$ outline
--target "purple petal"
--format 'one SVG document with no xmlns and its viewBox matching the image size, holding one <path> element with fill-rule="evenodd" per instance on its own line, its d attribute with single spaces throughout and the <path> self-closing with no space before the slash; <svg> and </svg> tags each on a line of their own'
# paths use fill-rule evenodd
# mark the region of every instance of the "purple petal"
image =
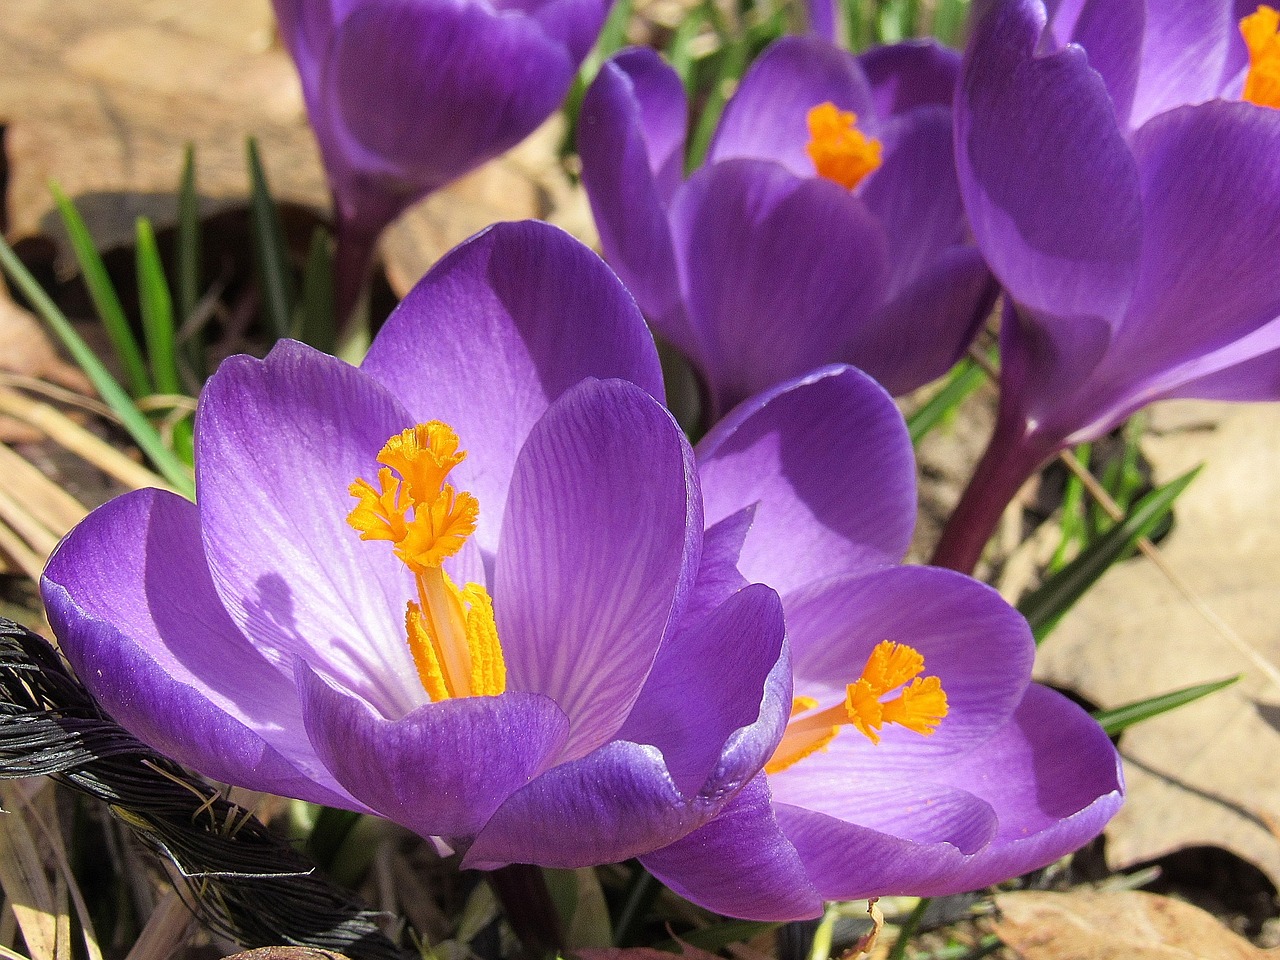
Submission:
<svg viewBox="0 0 1280 960">
<path fill-rule="evenodd" d="M 317 3 L 312 0 L 273 0 L 273 5 L 281 36 L 293 59 L 299 73 L 309 110 L 313 109 L 322 67 L 322 60 L 328 46 L 333 25 L 333 11 L 331 3 Z"/>
<path fill-rule="evenodd" d="M 874 381 L 850 367 L 830 367 L 772 390 L 737 408 L 699 443 L 698 456 L 707 520 L 712 523 L 757 503 L 754 521 L 743 548 L 739 566 L 746 579 L 770 584 L 786 601 L 789 593 L 813 581 L 897 562 L 908 546 L 915 517 L 914 457 L 904 423 L 891 399 Z"/>
<path fill-rule="evenodd" d="M 1115 365 L 1114 376 L 1129 383 L 1242 338 L 1280 315 L 1280 285 L 1276 285 L 1276 252 L 1280 244 L 1280 112 L 1244 103 L 1218 102 L 1170 111 L 1152 120 L 1135 137 L 1134 147 L 1143 179 L 1144 239 L 1141 279 L 1109 360 Z"/>
<path fill-rule="evenodd" d="M 1087 53 L 1089 65 L 1101 75 L 1111 99 L 1117 120 L 1122 126 L 1126 125 L 1134 98 L 1141 62 L 1148 3 L 1144 0 L 1084 0 L 1072 28 L 1072 42 L 1081 45 Z"/>
<path fill-rule="evenodd" d="M 686 795 L 716 790 L 716 782 L 733 791 L 762 768 L 777 746 L 790 713 L 792 695 L 790 659 L 784 655 L 784 627 L 782 609 L 776 593 L 761 584 L 744 587 L 708 616 L 693 622 L 684 621 L 664 645 L 631 713 L 617 734 L 618 739 L 657 746 L 677 787 Z"/>
<path fill-rule="evenodd" d="M 353 8 L 333 37 L 323 78 L 324 116 L 342 156 L 355 169 L 406 178 L 408 188 L 419 196 L 446 183 L 519 142 L 556 108 L 570 86 L 576 65 L 565 46 L 548 36 L 537 21 L 525 15 L 504 14 L 484 4 L 386 0 Z"/>
<path fill-rule="evenodd" d="M 888 241 L 889 267 L 888 296 L 893 296 L 926 273 L 944 251 L 966 240 L 967 224 L 955 171 L 950 110 L 942 107 L 924 107 L 888 125 L 885 132 L 885 162 L 866 182 L 860 195 L 884 226 Z"/>
<path fill-rule="evenodd" d="M 1136 277 L 1142 222 L 1136 167 L 1115 119 L 1108 93 L 1079 48 L 1071 47 L 1050 56 L 1033 56 L 1043 23 L 1043 10 L 1032 0 L 1011 0 L 993 7 L 978 27 L 966 58 L 956 109 L 956 160 L 965 204 L 978 243 L 997 277 L 1020 305 L 1058 317 L 1097 317 L 1113 323 L 1125 311 Z"/>
<path fill-rule="evenodd" d="M 1201 0 L 1164 0 L 1159 3 L 1148 4 L 1142 60 L 1130 123 L 1131 128 L 1138 128 L 1155 115 L 1179 105 L 1198 103 L 1224 95 L 1228 85 L 1247 65 L 1247 54 L 1239 29 L 1239 21 L 1257 7 L 1257 0 L 1238 0 L 1234 3 L 1206 3 Z"/>
<path fill-rule="evenodd" d="M 719 807 L 700 797 L 686 798 L 670 778 L 657 747 L 615 740 L 579 759 L 555 767 L 506 800 L 482 831 L 461 862 L 464 869 L 491 869 L 514 862 L 570 868 L 620 861 L 666 845 L 705 822 Z"/>
<path fill-rule="evenodd" d="M 933 896 L 981 888 L 1050 864 L 1095 837 L 1121 806 L 1124 790 L 1119 756 L 1103 731 L 1081 708 L 1055 692 L 1033 683 L 1010 725 L 980 748 L 939 770 L 946 782 L 978 795 L 996 809 L 1000 829 L 990 845 L 970 858 L 961 870 L 920 893 Z"/>
<path fill-rule="evenodd" d="M 376 456 L 387 440 L 414 422 L 381 386 L 349 365 L 297 343 L 283 340 L 263 362 L 246 357 L 230 357 L 207 383 L 196 418 L 197 488 L 206 553 L 217 591 L 233 620 L 268 660 L 287 675 L 299 657 L 387 713 L 403 713 L 426 700 L 404 638 L 405 603 L 417 595 L 414 579 L 385 542 L 363 542 L 345 520 L 355 502 L 346 489 L 357 477 L 376 477 Z"/>
<path fill-rule="evenodd" d="M 755 60 L 726 106 L 707 156 L 707 164 L 738 157 L 775 160 L 799 177 L 814 177 L 814 165 L 805 150 L 808 140 L 807 111 L 826 101 L 856 114 L 862 131 L 875 136 L 877 120 L 873 110 L 870 86 L 857 60 L 850 54 L 816 37 L 792 37 L 777 39 Z"/>
<path fill-rule="evenodd" d="M 692 452 L 668 411 L 636 385 L 620 381 L 588 381 L 563 395 L 535 425 L 516 463 L 495 575 L 494 602 L 511 688 L 550 696 L 570 718 L 571 732 L 560 763 L 582 756 L 610 739 L 630 711 L 697 570 L 703 524 Z"/>
<path fill-rule="evenodd" d="M 663 397 L 661 371 L 652 339 L 630 295 L 597 256 L 563 232 L 544 223 L 529 221 L 490 227 L 451 252 L 409 293 L 373 342 L 361 368 L 395 394 L 417 420 L 441 419 L 454 427 L 470 457 L 455 471 L 458 486 L 477 496 L 482 510 L 476 539 L 489 554 L 495 549 L 503 518 L 512 467 L 528 433 L 554 399 L 586 377 L 630 379 L 659 399 Z"/>
<path fill-rule="evenodd" d="M 872 319 L 859 327 L 855 341 L 847 348 L 845 359 L 872 376 L 896 397 L 903 395 L 945 374 L 961 357 L 990 313 L 999 290 L 979 251 L 971 246 L 957 246 L 941 253 L 922 274 L 877 311 Z"/>
<path fill-rule="evenodd" d="M 180 497 L 153 489 L 123 495 L 91 513 L 58 547 L 43 574 L 42 592 L 60 647 L 80 679 L 109 715 L 154 749 L 212 778 L 250 788 L 356 810 L 365 809 L 339 786 L 305 740 L 300 706 L 291 677 L 264 658 L 228 617 L 215 592 L 201 547 L 198 508 Z"/>
<path fill-rule="evenodd" d="M 585 96 L 579 118 L 578 141 L 583 177 L 605 256 L 661 333 L 687 353 L 694 350 L 684 316 L 666 208 L 682 180 L 688 105 L 680 78 L 651 49 L 637 48 L 624 51 L 605 63 Z"/>
<path fill-rule="evenodd" d="M 696 581 L 689 595 L 682 618 L 693 624 L 710 613 L 749 583 L 738 570 L 739 559 L 747 535 L 754 520 L 756 508 L 753 504 L 711 525 L 704 533 L 702 549 Z"/>
<path fill-rule="evenodd" d="M 933 104 L 951 108 L 960 65 L 960 54 L 931 39 L 918 39 L 901 43 L 875 47 L 860 55 L 858 60 L 870 84 L 876 113 L 883 118 L 907 112 L 921 106 Z"/>
<path fill-rule="evenodd" d="M 575 66 L 580 64 L 591 50 L 603 26 L 611 5 L 607 0 L 506 0 L 494 4 L 501 10 L 519 9 L 525 11 L 537 21 L 546 35 L 565 46 Z"/>
<path fill-rule="evenodd" d="M 884 231 L 860 199 L 834 183 L 820 178 L 799 179 L 773 162 L 743 159 L 719 163 L 700 170 L 680 192 L 672 210 L 672 227 L 690 318 L 702 346 L 697 356 L 719 412 L 764 389 L 838 358 L 859 322 L 872 314 L 882 301 L 887 266 Z"/>
<path fill-rule="evenodd" d="M 751 781 L 706 825 L 670 845 L 642 856 L 640 862 L 666 885 L 685 898 L 716 912 L 746 919 L 770 921 L 813 918 L 822 912 L 822 899 L 814 889 L 796 851 L 780 831 L 772 809 L 767 781 L 763 773 Z"/>
<path fill-rule="evenodd" d="M 333 774 L 353 794 L 378 813 L 423 836 L 441 836 L 451 841 L 473 837 L 507 797 L 542 772 L 565 742 L 568 719 L 550 699 L 534 694 L 509 692 L 493 697 L 468 697 L 427 704 L 396 720 L 381 716 L 358 699 L 333 687 L 303 663 L 297 675 L 308 737 Z"/>
<path fill-rule="evenodd" d="M 1185 382 L 1165 396 L 1231 401 L 1270 401 L 1280 399 L 1280 347 L 1238 364 L 1219 369 Z"/>
<path fill-rule="evenodd" d="M 956 792 L 922 786 L 918 789 L 877 790 L 874 785 L 858 785 L 856 796 L 850 795 L 849 784 L 844 784 L 841 792 L 851 804 L 858 800 L 866 805 L 865 811 L 860 804 L 854 814 L 912 835 L 906 837 L 774 800 L 774 814 L 783 833 L 798 853 L 814 888 L 824 900 L 852 900 L 887 895 L 914 895 L 938 877 L 951 875 L 962 866 L 964 857 L 948 837 L 975 842 L 985 833 L 989 835 L 993 825 L 982 820 L 979 802 Z M 912 805 L 931 803 L 930 807 L 910 813 Z M 929 819 L 936 808 L 937 820 Z"/>
<path fill-rule="evenodd" d="M 886 639 L 913 647 L 924 656 L 924 675 L 939 676 L 950 710 L 933 735 L 923 736 L 893 724 L 882 729 L 880 744 L 873 744 L 853 728 L 843 729 L 823 755 L 811 757 L 773 777 L 775 795 L 785 802 L 792 778 L 803 780 L 827 762 L 864 776 L 928 777 L 928 772 L 982 743 L 1007 724 L 1021 700 L 1030 677 L 1035 647 L 1025 620 L 991 588 L 953 571 L 927 567 L 894 567 L 856 578 L 831 581 L 787 599 L 787 626 L 792 648 L 795 694 L 813 697 L 824 707 L 844 702 L 847 685 L 857 681 L 875 646 Z"/>
</svg>

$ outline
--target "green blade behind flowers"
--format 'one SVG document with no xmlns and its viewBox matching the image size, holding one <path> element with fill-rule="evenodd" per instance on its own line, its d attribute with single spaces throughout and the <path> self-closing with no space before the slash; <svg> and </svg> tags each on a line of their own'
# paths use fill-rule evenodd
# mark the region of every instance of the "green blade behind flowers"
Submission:
<svg viewBox="0 0 1280 960">
<path fill-rule="evenodd" d="M 157 390 L 162 393 L 176 394 L 181 392 L 181 380 L 177 365 L 175 346 L 175 328 L 172 298 L 151 223 L 145 218 L 139 218 L 136 225 L 136 263 L 139 300 L 145 340 L 152 378 Z"/>
<path fill-rule="evenodd" d="M 986 380 L 988 374 L 971 359 L 965 358 L 959 362 L 952 371 L 943 387 L 922 406 L 906 419 L 912 443 L 917 445 L 923 437 L 956 409 L 962 401 Z"/>
<path fill-rule="evenodd" d="M 253 244 L 263 296 L 263 306 L 272 331 L 278 339 L 289 335 L 296 294 L 288 263 L 288 254 L 278 208 L 270 192 L 255 139 L 249 138 L 247 142 L 247 158 L 251 181 L 251 219 Z"/>
<path fill-rule="evenodd" d="M 336 349 L 338 336 L 334 278 L 334 247 L 331 234 L 318 226 L 313 232 L 303 275 L 302 294 L 294 326 L 294 335 L 301 341 L 330 354 Z"/>
<path fill-rule="evenodd" d="M 1092 715 L 1108 734 L 1113 736 L 1130 726 L 1193 702 L 1234 684 L 1240 679 L 1240 674 L 1222 680 L 1186 687 L 1165 694 L 1135 702 L 1118 708 L 1097 711 Z"/>
<path fill-rule="evenodd" d="M 180 334 L 184 355 L 196 382 L 203 382 L 206 373 L 202 330 L 195 320 L 200 300 L 200 266 L 201 230 L 196 182 L 194 145 L 187 144 L 179 192 L 176 260 L 178 315 Z"/>
<path fill-rule="evenodd" d="M 1027 618 L 1038 643 L 1045 638 L 1061 618 L 1112 565 L 1127 556 L 1141 538 L 1147 536 L 1166 520 L 1174 503 L 1199 471 L 1198 467 L 1144 496 L 1126 516 L 1105 534 L 1091 544 L 1069 563 L 1020 601 L 1017 608 Z"/>
<path fill-rule="evenodd" d="M 0 237 L 0 264 L 16 286 L 62 342 L 74 360 L 86 374 L 102 398 L 118 417 L 137 445 L 176 491 L 190 498 L 194 498 L 194 482 L 190 469 L 166 446 L 158 432 L 133 403 L 126 391 L 114 378 L 31 274 L 4 239 Z"/>
<path fill-rule="evenodd" d="M 127 319 L 122 304 L 86 225 L 74 205 L 56 183 L 50 183 L 50 189 L 67 232 L 85 284 L 99 317 L 124 371 L 130 394 L 136 398 L 152 393 L 153 389 L 141 350 Z"/>
</svg>

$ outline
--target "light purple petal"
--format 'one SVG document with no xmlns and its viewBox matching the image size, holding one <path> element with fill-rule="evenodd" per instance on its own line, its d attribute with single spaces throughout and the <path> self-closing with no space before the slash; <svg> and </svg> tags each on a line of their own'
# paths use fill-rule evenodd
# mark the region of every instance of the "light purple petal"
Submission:
<svg viewBox="0 0 1280 960">
<path fill-rule="evenodd" d="M 1154 119 L 1136 134 L 1134 148 L 1143 182 L 1144 241 L 1141 276 L 1130 310 L 1110 355 L 1114 377 L 1131 383 L 1166 367 L 1225 346 L 1280 316 L 1280 284 L 1276 284 L 1276 252 L 1280 244 L 1280 112 L 1244 103 L 1218 102 L 1171 111 Z"/>
<path fill-rule="evenodd" d="M 697 172 L 679 193 L 672 210 L 672 227 L 690 321 L 702 346 L 695 359 L 705 374 L 718 414 L 755 393 L 838 358 L 856 326 L 882 303 L 887 264 L 884 234 L 879 223 L 859 198 L 824 178 L 800 179 L 773 162 L 742 159 L 714 164 Z"/>
<path fill-rule="evenodd" d="M 333 8 L 331 3 L 318 3 L 313 0 L 273 0 L 273 5 L 281 36 L 293 59 L 301 79 L 303 91 L 309 110 L 314 109 L 324 54 L 327 50 L 333 25 Z"/>
<path fill-rule="evenodd" d="M 1107 90 L 1078 47 L 1040 58 L 1032 55 L 1043 25 L 1043 11 L 1035 0 L 1011 0 L 994 6 L 978 27 L 966 58 L 955 113 L 957 166 L 965 205 L 978 243 L 997 277 L 1020 305 L 1060 318 L 1095 317 L 1113 323 L 1125 310 L 1136 278 L 1142 223 L 1136 166 L 1115 120 Z"/>
<path fill-rule="evenodd" d="M 548 766 L 564 742 L 569 722 L 553 701 L 536 694 L 510 692 L 494 697 L 468 697 L 427 704 L 396 720 L 385 719 L 359 700 L 334 688 L 303 663 L 297 672 L 308 738 L 333 774 L 355 796 L 382 815 L 423 836 L 441 836 L 451 842 L 473 836 L 511 793 L 527 784 Z"/>
<path fill-rule="evenodd" d="M 476 539 L 490 555 L 497 545 L 513 465 L 529 431 L 554 399 L 586 377 L 627 379 L 662 399 L 661 371 L 653 341 L 633 300 L 618 280 L 596 255 L 561 230 L 535 220 L 493 226 L 452 251 L 412 290 L 376 337 L 361 369 L 386 386 L 419 422 L 438 418 L 453 426 L 470 457 L 455 471 L 456 484 L 479 498 L 481 512 Z"/>
<path fill-rule="evenodd" d="M 1199 103 L 1225 94 L 1228 85 L 1247 64 L 1247 55 L 1239 29 L 1239 20 L 1258 7 L 1257 0 L 1237 0 L 1233 3 L 1192 0 L 1164 0 L 1148 4 L 1141 67 L 1129 126 L 1135 130 L 1157 114 L 1179 105 Z"/>
<path fill-rule="evenodd" d="M 201 547 L 198 508 L 180 497 L 153 489 L 123 495 L 91 513 L 56 549 L 42 578 L 42 594 L 61 649 L 83 683 L 111 716 L 154 749 L 215 779 L 254 789 L 357 810 L 365 809 L 339 786 L 308 744 L 292 679 L 263 657 L 228 617 L 215 592 Z"/>
<path fill-rule="evenodd" d="M 516 463 L 495 574 L 494 605 L 511 687 L 553 698 L 570 718 L 571 732 L 560 762 L 579 758 L 610 739 L 630 711 L 697 570 L 704 524 L 691 449 L 667 410 L 637 386 L 623 381 L 588 381 L 563 395 L 535 425 Z"/>
<path fill-rule="evenodd" d="M 702 549 L 697 577 L 682 614 L 682 620 L 694 623 L 711 612 L 749 583 L 738 570 L 738 564 L 744 542 L 753 522 L 756 508 L 753 504 L 711 525 L 704 533 Z"/>
<path fill-rule="evenodd" d="M 858 60 L 870 84 L 876 113 L 882 118 L 907 112 L 928 103 L 951 108 L 960 65 L 960 54 L 931 39 L 918 39 L 901 43 L 874 47 L 859 56 Z"/>
<path fill-rule="evenodd" d="M 808 141 L 807 112 L 823 102 L 833 102 L 839 109 L 856 113 L 860 130 L 874 136 L 877 129 L 870 87 L 860 65 L 852 55 L 819 38 L 791 36 L 774 41 L 753 63 L 725 108 L 707 155 L 707 164 L 740 157 L 776 160 L 797 176 L 812 177 L 816 171 L 805 150 Z"/>
<path fill-rule="evenodd" d="M 967 223 L 956 177 L 952 138 L 951 110 L 943 107 L 923 107 L 888 124 L 885 131 L 885 159 L 883 165 L 866 181 L 861 192 L 862 199 L 882 223 L 888 240 L 889 267 L 888 296 L 895 296 L 908 285 L 925 275 L 943 252 L 967 239 Z"/>
<path fill-rule="evenodd" d="M 959 360 L 991 312 L 999 289 L 979 251 L 973 246 L 957 246 L 941 253 L 924 273 L 884 305 L 868 322 L 860 326 L 844 358 L 873 377 L 895 396 L 901 396 L 945 374 Z"/>
<path fill-rule="evenodd" d="M 920 893 L 933 896 L 980 888 L 1046 866 L 1095 837 L 1123 802 L 1123 780 L 1119 756 L 1101 728 L 1082 709 L 1053 690 L 1033 684 L 1009 726 L 973 753 L 940 769 L 941 778 L 992 803 L 999 819 L 999 831 L 989 846 L 971 857 L 960 871 Z"/>
<path fill-rule="evenodd" d="M 494 4 L 501 10 L 514 9 L 526 10 L 532 18 L 536 20 L 548 37 L 564 45 L 575 66 L 580 64 L 591 50 L 603 26 L 611 5 L 608 0 L 511 0 Z"/>
<path fill-rule="evenodd" d="M 885 639 L 911 646 L 924 656 L 924 675 L 940 677 L 950 710 L 933 734 L 925 737 L 894 724 L 884 727 L 880 744 L 873 744 L 852 727 L 843 729 L 824 754 L 806 759 L 774 777 L 774 794 L 783 797 L 792 779 L 803 780 L 828 762 L 862 776 L 928 777 L 928 771 L 977 746 L 1005 726 L 1021 701 L 1030 676 L 1035 647 L 1025 620 L 991 588 L 953 571 L 929 567 L 894 567 L 855 578 L 831 581 L 787 598 L 788 633 L 792 647 L 795 695 L 814 697 L 822 708 L 844 702 L 847 685 L 857 681 L 875 646 Z"/>
<path fill-rule="evenodd" d="M 564 45 L 549 37 L 535 19 L 493 11 L 487 4 L 386 0 L 353 8 L 333 37 L 322 79 L 323 124 L 330 126 L 340 157 L 353 168 L 404 180 L 404 188 L 420 195 L 452 180 L 522 140 L 556 108 L 567 91 L 577 66 Z"/>
<path fill-rule="evenodd" d="M 686 796 L 716 790 L 712 777 L 733 791 L 764 766 L 778 744 L 790 713 L 792 694 L 790 660 L 784 654 L 784 625 L 781 605 L 776 594 L 761 584 L 744 587 L 707 616 L 693 622 L 684 621 L 664 645 L 629 717 L 617 733 L 618 739 L 657 746 L 675 783 Z"/>
<path fill-rule="evenodd" d="M 573 868 L 623 860 L 666 845 L 700 825 L 717 810 L 719 805 L 698 797 L 686 798 L 669 776 L 658 748 L 616 740 L 581 758 L 555 767 L 509 798 L 494 815 L 461 862 L 465 869 L 491 869 L 514 862 Z"/>
<path fill-rule="evenodd" d="M 672 844 L 640 858 L 645 867 L 676 893 L 712 911 L 740 918 L 769 921 L 815 918 L 822 912 L 822 902 L 794 848 L 782 834 L 774 817 L 766 777 L 762 773 L 749 783 L 709 823 Z"/>
<path fill-rule="evenodd" d="M 897 562 L 909 544 L 915 516 L 915 459 L 902 418 L 888 395 L 871 379 L 849 367 L 830 367 L 782 385 L 742 405 L 716 426 L 699 444 L 698 454 L 707 521 L 714 523 L 752 504 L 759 504 L 741 555 L 740 568 L 746 579 L 770 584 L 786 601 L 789 593 L 813 581 Z"/>
<path fill-rule="evenodd" d="M 888 895 L 912 895 L 937 877 L 953 874 L 963 862 L 963 854 L 945 838 L 975 839 L 990 829 L 980 821 L 980 806 L 955 791 L 921 789 L 879 793 L 870 787 L 860 796 L 866 804 L 865 816 L 878 822 L 888 820 L 894 829 L 910 832 L 915 838 L 906 838 L 822 813 L 774 801 L 774 814 L 783 832 L 801 858 L 813 886 L 824 900 L 849 900 Z M 907 806 L 932 800 L 937 805 L 938 819 L 932 822 L 927 816 L 893 816 Z"/>
<path fill-rule="evenodd" d="M 1221 369 L 1189 381 L 1170 392 L 1167 396 L 1232 401 L 1270 401 L 1280 399 L 1280 347 L 1241 363 Z"/>
<path fill-rule="evenodd" d="M 404 605 L 417 594 L 413 578 L 385 542 L 364 542 L 345 520 L 355 502 L 346 489 L 357 477 L 376 477 L 376 456 L 387 439 L 413 424 L 405 410 L 376 382 L 345 363 L 297 343 L 283 340 L 263 362 L 242 356 L 227 359 L 206 385 L 196 419 L 197 491 L 206 552 L 217 591 L 233 620 L 270 662 L 289 675 L 298 656 L 391 716 L 426 701 L 404 637 Z"/>
<path fill-rule="evenodd" d="M 1072 27 L 1072 41 L 1083 47 L 1087 53 L 1089 65 L 1101 75 L 1111 99 L 1117 121 L 1124 127 L 1130 114 L 1140 69 L 1148 3 L 1144 0 L 1085 0 Z"/>
<path fill-rule="evenodd" d="M 605 255 L 659 332 L 687 353 L 693 349 L 683 310 L 666 208 L 682 180 L 688 105 L 680 78 L 651 49 L 637 48 L 624 51 L 605 63 L 586 94 L 578 120 L 578 147 L 582 162 L 582 174 Z"/>
</svg>

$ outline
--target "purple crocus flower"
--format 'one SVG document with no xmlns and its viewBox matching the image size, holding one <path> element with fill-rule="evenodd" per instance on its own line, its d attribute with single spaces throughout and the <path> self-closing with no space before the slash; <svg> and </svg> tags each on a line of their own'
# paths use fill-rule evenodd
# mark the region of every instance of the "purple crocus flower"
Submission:
<svg viewBox="0 0 1280 960">
<path fill-rule="evenodd" d="M 1267 76 L 1280 78 L 1276 15 L 1224 0 L 1184 4 L 1128 0 L 1119 4 L 1059 3 L 1050 18 L 1038 0 L 1000 0 L 978 24 L 966 57 L 955 116 L 958 169 L 967 210 L 979 245 L 1007 294 L 1002 331 L 1001 409 L 993 441 L 939 547 L 935 562 L 972 570 L 1000 514 L 1025 479 L 1049 456 L 1067 446 L 1102 435 L 1145 404 L 1170 396 L 1254 401 L 1280 398 L 1280 288 L 1275 275 L 1280 240 L 1280 81 L 1268 93 Z M 1241 28 L 1250 34 L 1251 58 Z"/>
<path fill-rule="evenodd" d="M 682 895 L 721 913 L 772 921 L 818 915 L 822 901 L 885 895 L 938 895 L 979 888 L 1048 864 L 1095 836 L 1122 803 L 1119 756 L 1100 727 L 1077 704 L 1029 680 L 1035 647 L 1026 622 L 994 590 L 952 570 L 897 565 L 909 543 L 915 515 L 914 460 L 905 425 L 887 394 L 855 369 L 834 366 L 776 388 L 738 407 L 696 447 L 710 543 L 734 530 L 742 577 L 770 583 L 782 597 L 791 649 L 795 700 L 790 722 L 768 765 L 709 823 L 666 848 L 641 857 L 648 868 Z"/>
<path fill-rule="evenodd" d="M 294 59 L 333 194 L 338 233 L 338 316 L 345 319 L 357 299 L 379 232 L 409 205 L 508 149 L 526 137 L 558 107 L 603 24 L 609 0 L 536 0 L 514 3 L 479 0 L 463 3 L 421 0 L 273 0 L 282 35 Z"/>
<path fill-rule="evenodd" d="M 848 361 L 869 372 L 896 395 L 943 374 L 962 352 L 992 303 L 995 287 L 977 251 L 969 242 L 952 159 L 950 106 L 959 56 L 929 41 L 884 47 L 856 57 L 816 37 L 787 37 L 770 46 L 747 73 L 723 114 L 703 166 L 684 179 L 687 102 L 679 77 L 649 49 L 626 50 L 607 62 L 585 97 L 578 133 L 584 178 L 606 257 L 635 295 L 653 326 L 693 361 L 708 388 L 712 421 L 746 397 L 831 361 Z"/>
<path fill-rule="evenodd" d="M 781 734 L 791 693 L 780 606 L 773 590 L 729 580 L 733 562 L 703 548 L 703 513 L 693 452 L 663 405 L 657 352 L 635 305 L 604 264 L 583 246 L 545 223 L 494 226 L 449 254 L 405 299 L 357 369 L 293 341 L 281 341 L 265 360 L 234 356 L 219 368 L 202 395 L 196 423 L 197 503 L 154 489 L 127 494 L 94 511 L 57 549 L 44 574 L 42 592 L 61 648 L 88 689 L 117 720 L 151 746 L 217 780 L 381 816 L 467 852 L 464 866 L 492 867 L 515 861 L 575 867 L 622 859 L 673 841 L 710 816 L 761 768 Z"/>
</svg>

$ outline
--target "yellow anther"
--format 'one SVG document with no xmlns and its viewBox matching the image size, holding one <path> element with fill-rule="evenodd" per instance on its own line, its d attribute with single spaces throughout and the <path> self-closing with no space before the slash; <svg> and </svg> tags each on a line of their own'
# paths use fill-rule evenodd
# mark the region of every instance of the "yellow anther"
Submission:
<svg viewBox="0 0 1280 960">
<path fill-rule="evenodd" d="M 1273 108 L 1280 108 L 1280 11 L 1265 5 L 1260 5 L 1254 13 L 1243 18 L 1240 22 L 1240 30 L 1249 52 L 1250 65 L 1245 80 L 1242 99 L 1256 104 Z"/>
<path fill-rule="evenodd" d="M 809 109 L 806 119 L 810 138 L 805 151 L 812 161 L 818 175 L 851 190 L 882 164 L 882 143 L 878 140 L 867 136 L 856 127 L 857 117 L 855 113 L 840 111 L 832 102 L 825 102 Z"/>
<path fill-rule="evenodd" d="M 379 452 L 378 487 L 359 477 L 348 490 L 359 501 L 346 520 L 366 540 L 391 540 L 395 554 L 412 571 L 417 585 L 418 601 L 408 601 L 405 619 L 407 639 L 422 685 L 434 702 L 456 697 L 498 695 L 506 689 L 505 665 L 490 598 L 482 585 L 470 583 L 459 589 L 442 569 L 443 560 L 459 552 L 476 529 L 480 507 L 475 497 L 444 482 L 451 470 L 466 458 L 451 427 L 434 420 L 394 435 Z"/>
<path fill-rule="evenodd" d="M 880 742 L 880 731 L 885 724 L 897 724 L 925 736 L 932 734 L 948 713 L 947 699 L 938 676 L 918 677 L 924 668 L 924 657 L 912 647 L 884 640 L 874 648 L 859 679 L 846 687 L 845 701 L 817 711 L 818 702 L 810 697 L 801 696 L 794 699 L 790 719 L 782 739 L 765 768 L 766 773 L 773 774 L 784 770 L 829 745 L 843 725 L 852 725 L 875 745 Z M 899 696 L 885 702 L 880 698 L 902 687 Z"/>
</svg>

